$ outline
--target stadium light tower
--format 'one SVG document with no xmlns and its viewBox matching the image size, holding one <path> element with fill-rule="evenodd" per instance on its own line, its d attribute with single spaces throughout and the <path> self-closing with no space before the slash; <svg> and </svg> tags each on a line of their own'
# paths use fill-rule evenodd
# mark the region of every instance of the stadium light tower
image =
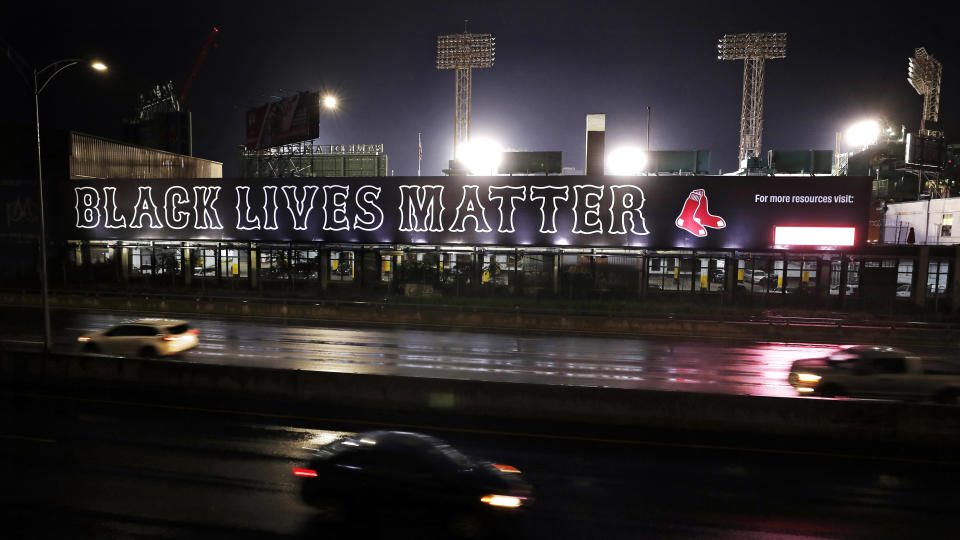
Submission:
<svg viewBox="0 0 960 540">
<path fill-rule="evenodd" d="M 755 158 L 760 156 L 762 142 L 764 71 L 766 60 L 786 58 L 786 33 L 747 33 L 745 34 L 726 34 L 718 41 L 718 60 L 744 60 L 744 68 L 740 135 L 739 159 L 742 167 L 748 158 Z"/>
<path fill-rule="evenodd" d="M 464 33 L 459 34 L 443 35 L 437 37 L 437 55 L 436 66 L 438 70 L 449 69 L 456 69 L 454 152 L 454 157 L 456 160 L 458 146 L 469 141 L 470 131 L 472 68 L 489 68 L 493 66 L 495 55 L 495 38 L 492 34 Z"/>
<path fill-rule="evenodd" d="M 938 137 L 944 136 L 938 124 L 942 64 L 922 47 L 916 49 L 914 57 L 909 58 L 908 71 L 908 81 L 918 94 L 924 97 L 923 113 L 920 133 L 927 136 Z"/>
</svg>

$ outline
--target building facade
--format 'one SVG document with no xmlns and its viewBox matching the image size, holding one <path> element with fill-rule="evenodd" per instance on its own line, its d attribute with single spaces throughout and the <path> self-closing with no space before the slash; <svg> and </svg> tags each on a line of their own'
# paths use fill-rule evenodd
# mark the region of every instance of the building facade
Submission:
<svg viewBox="0 0 960 540">
<path fill-rule="evenodd" d="M 76 181 L 62 190 L 59 273 L 62 286 L 219 293 L 307 298 L 383 295 L 529 296 L 630 301 L 685 298 L 726 303 L 856 307 L 893 310 L 897 305 L 940 310 L 954 305 L 956 248 L 944 246 L 883 246 L 866 243 L 870 182 L 867 178 L 778 179 L 770 177 L 423 177 L 198 181 Z"/>
</svg>

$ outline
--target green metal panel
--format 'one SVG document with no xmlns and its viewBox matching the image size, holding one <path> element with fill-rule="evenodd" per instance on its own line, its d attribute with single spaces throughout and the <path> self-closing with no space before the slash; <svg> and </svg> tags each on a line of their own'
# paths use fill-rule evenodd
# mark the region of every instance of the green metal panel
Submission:
<svg viewBox="0 0 960 540">
<path fill-rule="evenodd" d="M 312 175 L 322 177 L 337 177 L 344 176 L 345 165 L 344 162 L 344 156 L 314 156 L 314 165 Z"/>
<path fill-rule="evenodd" d="M 244 178 L 287 177 L 338 177 L 387 176 L 387 156 L 383 154 L 376 155 L 350 154 L 316 154 L 312 155 L 297 155 L 264 157 L 250 156 L 240 157 L 239 175 Z"/>
<path fill-rule="evenodd" d="M 832 170 L 833 156 L 833 150 L 769 150 L 767 161 L 770 168 L 781 174 L 830 174 Z"/>
<path fill-rule="evenodd" d="M 650 172 L 661 173 L 682 173 L 705 174 L 709 173 L 710 152 L 706 150 L 689 150 L 687 151 L 652 151 L 648 153 L 648 168 Z"/>
<path fill-rule="evenodd" d="M 362 177 L 366 176 L 370 177 L 378 175 L 379 167 L 379 156 L 373 155 L 360 155 L 356 156 L 346 156 L 346 163 L 344 175 L 350 177 Z"/>
<path fill-rule="evenodd" d="M 503 174 L 526 174 L 535 173 L 558 174 L 562 172 L 562 152 L 556 151 L 548 151 L 528 152 L 524 151 L 522 152 L 503 152 L 501 156 L 501 162 L 498 168 L 498 173 Z"/>
</svg>

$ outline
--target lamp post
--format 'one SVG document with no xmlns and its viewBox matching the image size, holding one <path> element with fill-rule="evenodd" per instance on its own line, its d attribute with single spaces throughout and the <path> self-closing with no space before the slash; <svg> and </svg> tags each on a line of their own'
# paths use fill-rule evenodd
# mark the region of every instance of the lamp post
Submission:
<svg viewBox="0 0 960 540">
<path fill-rule="evenodd" d="M 81 59 L 64 59 L 53 62 L 40 70 L 33 68 L 33 90 L 35 101 L 35 115 L 36 120 L 39 198 L 40 226 L 41 282 L 41 295 L 44 324 L 44 352 L 49 352 L 52 348 L 47 271 L 47 249 L 45 224 L 44 184 L 43 186 L 39 107 L 39 96 L 56 75 L 68 68 L 79 63 Z M 92 62 L 90 68 L 101 72 L 106 70 L 107 66 L 101 62 Z M 42 77 L 45 77 L 41 85 L 40 81 Z"/>
</svg>

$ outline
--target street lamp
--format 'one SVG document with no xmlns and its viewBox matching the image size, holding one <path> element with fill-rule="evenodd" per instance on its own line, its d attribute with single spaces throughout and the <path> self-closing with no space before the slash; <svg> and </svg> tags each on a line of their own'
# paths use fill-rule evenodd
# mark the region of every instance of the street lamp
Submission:
<svg viewBox="0 0 960 540">
<path fill-rule="evenodd" d="M 47 251 L 45 225 L 44 184 L 43 186 L 40 128 L 39 103 L 39 95 L 60 72 L 81 62 L 81 59 L 64 59 L 53 62 L 40 70 L 33 68 L 33 90 L 35 101 L 39 190 L 40 231 L 41 271 L 41 290 L 44 326 L 44 351 L 49 352 L 52 347 L 47 272 Z M 99 72 L 107 71 L 107 66 L 103 62 L 95 61 L 90 64 L 91 68 Z"/>
</svg>

